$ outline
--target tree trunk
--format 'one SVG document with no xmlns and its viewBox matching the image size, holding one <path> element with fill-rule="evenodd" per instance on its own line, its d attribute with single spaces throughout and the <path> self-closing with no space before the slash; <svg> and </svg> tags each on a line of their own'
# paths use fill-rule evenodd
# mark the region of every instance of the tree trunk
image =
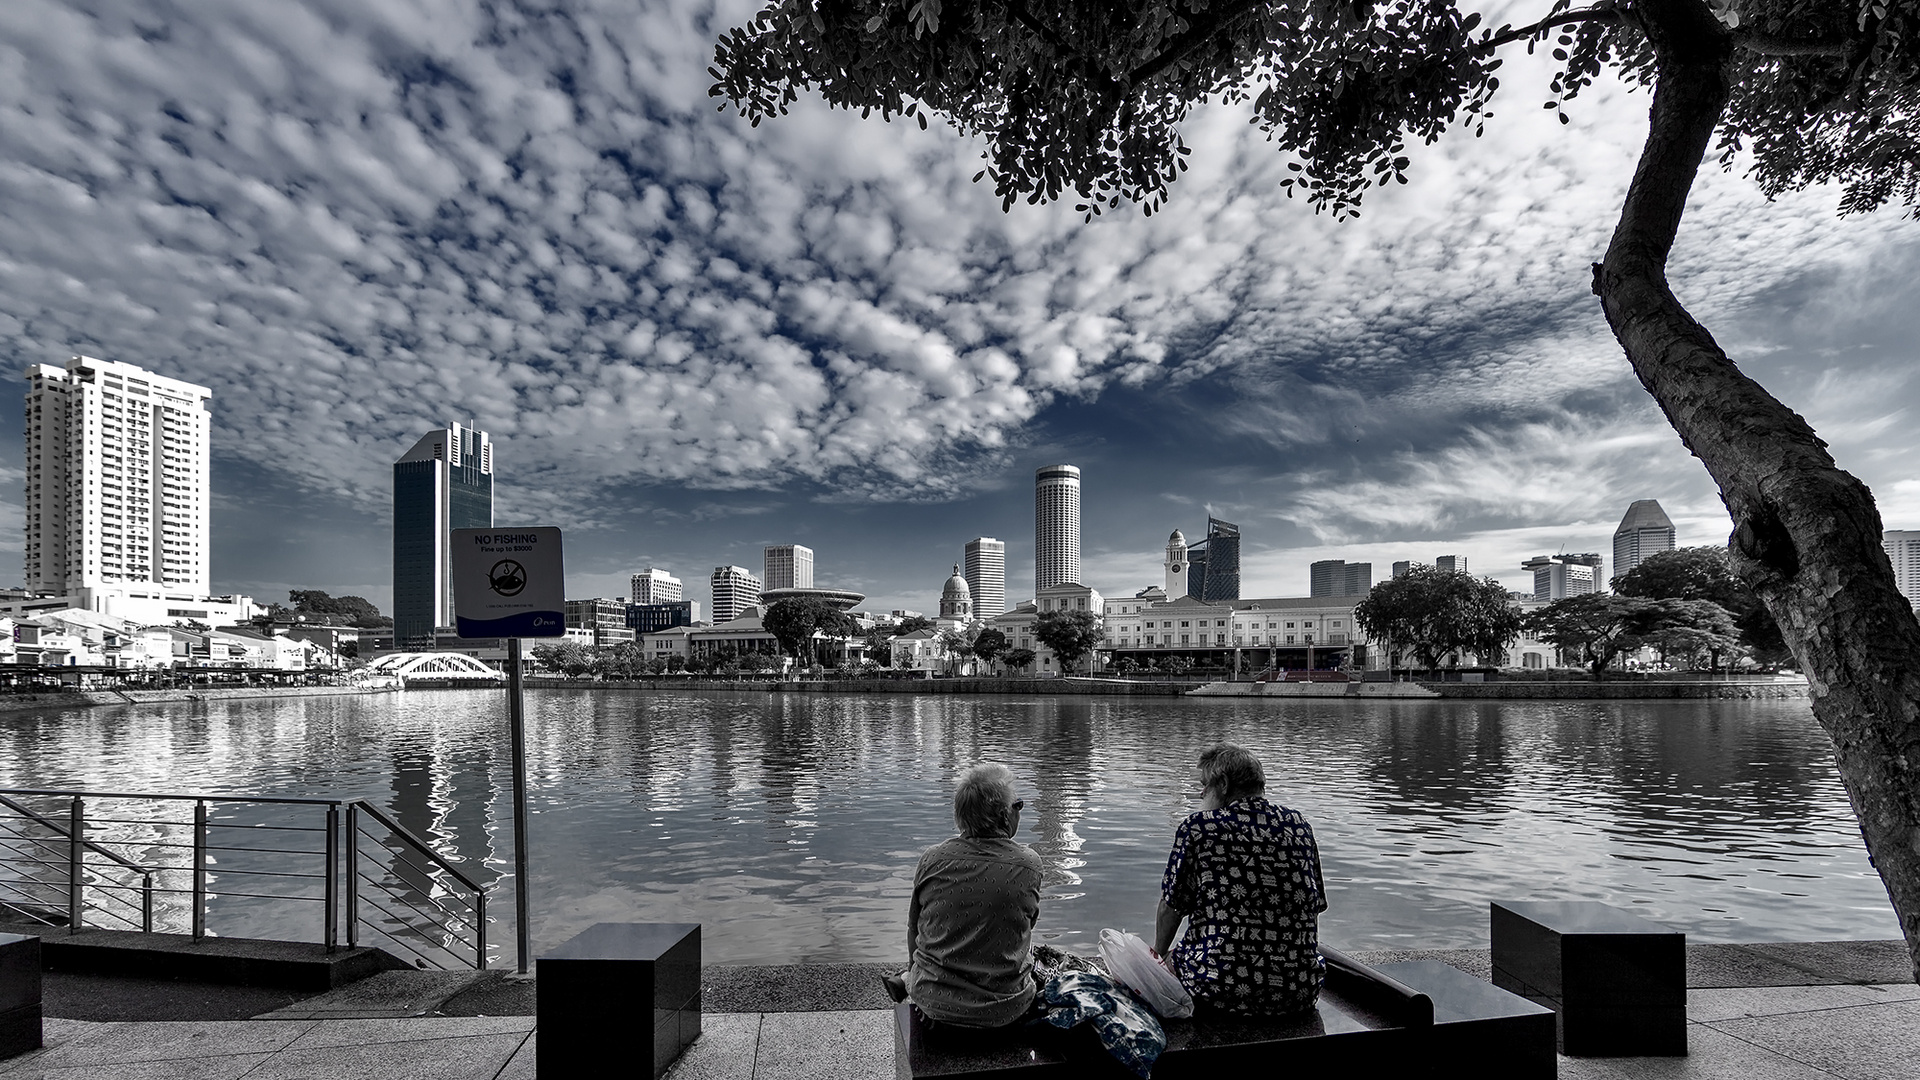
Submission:
<svg viewBox="0 0 1920 1080">
<path fill-rule="evenodd" d="M 1638 6 L 1660 60 L 1649 135 L 1603 264 L 1596 265 L 1594 285 L 1607 319 L 1637 374 L 1684 442 L 1717 482 L 1735 527 L 1730 542 L 1732 567 L 1774 615 L 1811 685 L 1814 714 L 1833 739 L 1837 762 L 1871 858 L 1887 889 L 1920 980 L 1920 624 L 1897 588 L 1881 543 L 1882 523 L 1868 488 L 1837 467 L 1810 425 L 1743 374 L 1675 299 L 1666 282 L 1665 266 L 1690 188 L 1728 98 L 1729 37 L 1700 0 Z"/>
</svg>

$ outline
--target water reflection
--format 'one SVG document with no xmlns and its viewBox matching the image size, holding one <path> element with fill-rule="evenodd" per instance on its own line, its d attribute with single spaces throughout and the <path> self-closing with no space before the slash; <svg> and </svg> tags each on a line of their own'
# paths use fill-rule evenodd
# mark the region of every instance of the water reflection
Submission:
<svg viewBox="0 0 1920 1080">
<path fill-rule="evenodd" d="M 1894 937 L 1898 928 L 1865 856 L 1824 736 L 1801 703 L 1490 703 L 674 694 L 552 691 L 529 696 L 528 738 L 536 952 L 599 920 L 702 921 L 708 957 L 721 962 L 895 961 L 903 948 L 905 903 L 917 853 L 951 834 L 950 781 L 962 767 L 988 757 L 1009 763 L 1029 795 L 1026 838 L 1047 865 L 1041 933 L 1071 948 L 1090 949 L 1102 925 L 1147 930 L 1173 826 L 1192 809 L 1191 773 L 1200 750 L 1224 738 L 1250 745 L 1267 763 L 1271 797 L 1305 811 L 1319 832 L 1332 906 L 1323 922 L 1328 940 L 1351 947 L 1484 945 L 1487 901 L 1506 898 L 1588 898 L 1633 905 L 1704 940 Z M 498 693 L 443 692 L 17 714 L 0 718 L 0 786 L 158 789 L 369 798 L 456 857 L 493 892 L 491 941 L 512 948 L 512 825 L 506 732 Z M 435 886 L 401 864 L 392 879 L 425 896 Z"/>
</svg>

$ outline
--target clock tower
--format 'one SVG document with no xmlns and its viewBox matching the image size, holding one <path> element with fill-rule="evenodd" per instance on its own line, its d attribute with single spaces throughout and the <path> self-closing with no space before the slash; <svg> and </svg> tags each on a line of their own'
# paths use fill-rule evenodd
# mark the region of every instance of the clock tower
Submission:
<svg viewBox="0 0 1920 1080">
<path fill-rule="evenodd" d="M 1182 533 L 1176 529 L 1171 535 L 1167 545 L 1164 563 L 1165 569 L 1165 589 L 1169 600 L 1187 595 L 1189 564 L 1187 554 L 1187 545 Z"/>
</svg>

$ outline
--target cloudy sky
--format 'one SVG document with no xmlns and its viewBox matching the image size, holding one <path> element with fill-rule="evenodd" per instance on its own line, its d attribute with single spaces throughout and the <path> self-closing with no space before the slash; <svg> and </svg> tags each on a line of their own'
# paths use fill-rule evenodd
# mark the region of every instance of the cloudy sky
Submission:
<svg viewBox="0 0 1920 1080">
<path fill-rule="evenodd" d="M 929 608 L 966 539 L 986 533 L 1009 541 L 1009 596 L 1031 589 L 1033 469 L 1060 460 L 1083 468 L 1087 582 L 1112 596 L 1155 584 L 1168 531 L 1202 532 L 1209 512 L 1243 525 L 1245 595 L 1303 595 L 1311 560 L 1469 557 L 1473 569 L 1521 585 L 1520 560 L 1549 550 L 1603 550 L 1630 500 L 1659 498 L 1687 543 L 1723 543 L 1729 526 L 1713 486 L 1636 384 L 1587 289 L 1643 135 L 1647 97 L 1604 82 L 1564 128 L 1541 108 L 1547 75 L 1517 56 L 1483 140 L 1460 133 L 1415 153 L 1412 177 L 1339 225 L 1280 194 L 1285 162 L 1232 108 L 1204 109 L 1186 132 L 1194 164 L 1162 214 L 1081 221 L 1068 205 L 1001 211 L 989 189 L 969 183 L 982 148 L 941 130 L 862 120 L 809 103 L 755 130 L 705 97 L 713 39 L 755 5 L 654 0 L 9 0 L 0 6 L 0 338 L 15 370 L 84 352 L 213 387 L 215 588 L 273 598 L 309 586 L 390 602 L 390 463 L 428 428 L 469 417 L 497 440 L 497 522 L 567 528 L 570 595 L 621 595 L 633 569 L 666 566 L 701 600 L 713 565 L 758 565 L 762 545 L 797 541 L 817 549 L 820 582 L 867 591 L 871 608 Z M 1743 177 L 1710 171 L 1697 187 L 1673 271 L 1676 290 L 1747 371 L 1804 414 L 1876 493 L 1889 527 L 1920 528 L 1914 355 L 1920 338 L 1920 226 L 1893 213 L 1840 221 L 1829 190 L 1766 202 Z M 0 556 L 21 574 L 20 420 L 0 410 Z"/>
</svg>

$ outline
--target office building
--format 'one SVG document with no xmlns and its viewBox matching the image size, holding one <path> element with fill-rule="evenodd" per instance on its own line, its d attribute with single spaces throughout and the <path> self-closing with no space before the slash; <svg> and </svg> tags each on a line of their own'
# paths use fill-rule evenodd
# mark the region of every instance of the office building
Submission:
<svg viewBox="0 0 1920 1080">
<path fill-rule="evenodd" d="M 1920 610 L 1920 531 L 1908 530 L 1890 530 L 1883 533 L 1883 546 L 1893 566 L 1897 588 L 1915 606 L 1916 610 Z"/>
<path fill-rule="evenodd" d="M 715 567 L 710 578 L 713 622 L 717 624 L 728 622 L 739 617 L 744 610 L 758 605 L 762 590 L 761 579 L 745 568 L 731 565 Z"/>
<path fill-rule="evenodd" d="M 1392 563 L 1391 572 L 1392 578 L 1397 579 L 1407 575 L 1411 567 L 1416 564 L 1409 560 L 1403 560 Z"/>
<path fill-rule="evenodd" d="M 488 433 L 454 423 L 426 434 L 394 464 L 393 567 L 394 636 L 397 648 L 432 647 L 436 628 L 453 625 L 450 532 L 460 528 L 490 528 L 493 524 L 493 461 Z"/>
<path fill-rule="evenodd" d="M 1347 563 L 1343 560 L 1320 560 L 1310 564 L 1310 597 L 1360 596 L 1369 592 L 1373 585 L 1371 563 Z"/>
<path fill-rule="evenodd" d="M 1675 549 L 1676 528 L 1655 499 L 1633 501 L 1613 537 L 1613 570 L 1616 577 L 1629 573 L 1650 555 Z"/>
<path fill-rule="evenodd" d="M 1185 594 L 1206 604 L 1239 599 L 1240 583 L 1239 567 L 1240 547 L 1240 527 L 1209 516 L 1206 538 L 1187 548 L 1188 573 Z"/>
<path fill-rule="evenodd" d="M 678 600 L 665 602 L 628 604 L 626 608 L 626 626 L 640 634 L 652 633 L 682 626 L 691 626 L 699 622 L 701 610 L 699 603 L 695 601 Z"/>
<path fill-rule="evenodd" d="M 1061 584 L 1078 583 L 1081 574 L 1080 561 L 1081 490 L 1080 471 L 1076 466 L 1061 464 L 1041 468 L 1036 471 L 1035 515 L 1035 592 Z"/>
<path fill-rule="evenodd" d="M 1467 557 L 1455 555 L 1444 555 L 1436 558 L 1434 565 L 1437 570 L 1445 572 L 1457 572 L 1464 573 L 1468 572 Z"/>
<path fill-rule="evenodd" d="M 75 356 L 64 366 L 37 364 L 28 367 L 24 432 L 26 589 L 36 594 L 73 595 L 84 589 L 204 595 L 209 582 L 209 388 L 159 376 L 133 365 Z"/>
<path fill-rule="evenodd" d="M 592 647 L 603 648 L 636 641 L 635 631 L 628 626 L 627 617 L 628 606 L 624 601 L 608 598 L 565 600 L 564 619 L 569 635 Z"/>
<path fill-rule="evenodd" d="M 814 587 L 814 552 L 809 547 L 787 544 L 764 548 L 762 582 L 765 589 L 810 589 Z"/>
<path fill-rule="evenodd" d="M 1604 580 L 1602 557 L 1597 553 L 1563 554 L 1537 556 L 1522 563 L 1522 568 L 1534 574 L 1534 600 L 1539 601 L 1552 601 L 1601 591 Z"/>
<path fill-rule="evenodd" d="M 683 585 L 681 580 L 664 570 L 652 566 L 630 577 L 630 602 L 637 605 L 662 604 L 677 602 L 683 600 Z"/>
<path fill-rule="evenodd" d="M 964 552 L 965 577 L 971 592 L 975 617 L 989 619 L 1006 612 L 1005 570 L 1006 548 L 1005 542 L 989 537 L 979 537 L 967 542 Z"/>
</svg>

